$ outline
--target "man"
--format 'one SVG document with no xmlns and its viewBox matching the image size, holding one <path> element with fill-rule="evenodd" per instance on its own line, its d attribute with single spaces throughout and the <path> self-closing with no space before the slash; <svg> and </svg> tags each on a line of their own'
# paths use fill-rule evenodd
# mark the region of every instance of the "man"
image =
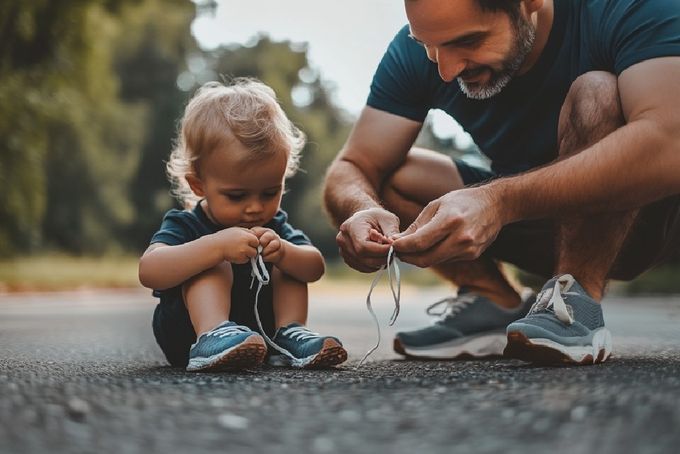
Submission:
<svg viewBox="0 0 680 454">
<path fill-rule="evenodd" d="M 631 279 L 680 249 L 680 28 L 680 4 L 675 0 L 405 0 L 409 25 L 395 36 L 375 73 L 368 101 L 345 146 L 329 170 L 324 193 L 326 208 L 339 226 L 338 243 L 345 263 L 362 272 L 373 272 L 382 265 L 391 246 L 401 260 L 422 267 L 430 267 L 460 288 L 457 297 L 447 299 L 439 321 L 427 328 L 397 334 L 394 350 L 412 357 L 454 358 L 465 352 L 477 356 L 502 353 L 531 362 L 591 364 L 607 360 L 612 344 L 599 306 L 608 279 Z M 491 173 L 426 150 L 411 148 L 430 108 L 440 108 L 458 120 L 493 163 Z M 550 278 L 536 298 L 521 297 L 500 271 L 499 260 Z"/>
</svg>

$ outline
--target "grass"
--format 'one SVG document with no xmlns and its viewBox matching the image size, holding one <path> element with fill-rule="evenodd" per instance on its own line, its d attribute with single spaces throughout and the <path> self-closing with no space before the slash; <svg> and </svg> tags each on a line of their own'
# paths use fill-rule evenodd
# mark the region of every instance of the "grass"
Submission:
<svg viewBox="0 0 680 454">
<path fill-rule="evenodd" d="M 48 291 L 69 290 L 85 288 L 109 288 L 138 287 L 137 270 L 138 258 L 133 256 L 105 257 L 77 257 L 57 255 L 46 255 L 19 258 L 0 261 L 0 292 L 37 291 Z"/>
</svg>

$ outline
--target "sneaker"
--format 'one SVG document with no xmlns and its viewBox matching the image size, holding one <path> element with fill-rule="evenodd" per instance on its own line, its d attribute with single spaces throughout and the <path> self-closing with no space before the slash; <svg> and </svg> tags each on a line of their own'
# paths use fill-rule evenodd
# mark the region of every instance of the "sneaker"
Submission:
<svg viewBox="0 0 680 454">
<path fill-rule="evenodd" d="M 322 336 L 309 330 L 304 326 L 297 323 L 292 323 L 284 327 L 279 328 L 271 341 L 282 349 L 286 350 L 291 356 L 284 354 L 275 354 L 270 356 L 268 363 L 273 366 L 290 366 L 298 368 L 323 368 L 333 366 L 346 361 L 347 353 L 342 344 L 336 337 Z"/>
<path fill-rule="evenodd" d="M 535 303 L 526 317 L 509 325 L 507 329 L 508 344 L 504 355 L 533 363 L 546 364 L 577 364 L 584 365 L 604 362 L 610 356 L 612 348 L 611 333 L 605 328 L 601 305 L 591 298 L 571 275 L 565 274 L 548 281 L 539 294 Z"/>
<path fill-rule="evenodd" d="M 462 356 L 476 358 L 502 355 L 506 342 L 505 328 L 510 323 L 526 315 L 533 300 L 534 294 L 528 289 L 523 292 L 521 305 L 514 309 L 506 309 L 497 305 L 487 298 L 461 288 L 457 296 L 445 298 L 428 307 L 427 313 L 437 317 L 432 325 L 418 330 L 397 333 L 394 342 L 394 349 L 397 353 L 414 358 L 441 359 L 454 359 Z M 443 306 L 443 310 L 436 310 Z"/>
<path fill-rule="evenodd" d="M 239 325 L 230 321 L 226 321 L 211 330 L 200 335 L 195 343 L 191 346 L 189 362 L 186 371 L 203 372 L 222 370 L 236 370 L 256 367 L 262 364 L 267 351 L 264 339 L 257 333 L 244 326 Z"/>
</svg>

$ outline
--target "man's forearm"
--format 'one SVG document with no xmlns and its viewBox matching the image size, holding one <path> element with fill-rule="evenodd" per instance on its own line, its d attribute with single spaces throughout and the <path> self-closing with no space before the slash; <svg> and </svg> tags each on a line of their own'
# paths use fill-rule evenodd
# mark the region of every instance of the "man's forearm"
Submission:
<svg viewBox="0 0 680 454">
<path fill-rule="evenodd" d="M 680 141 L 676 133 L 649 120 L 640 120 L 625 125 L 591 147 L 569 158 L 521 175 L 496 180 L 485 187 L 497 199 L 503 224 L 527 219 L 560 217 L 564 215 L 622 211 L 637 208 L 667 196 L 680 193 Z"/>
<path fill-rule="evenodd" d="M 376 190 L 377 184 L 372 184 L 360 169 L 350 161 L 339 159 L 334 162 L 327 173 L 324 189 L 324 202 L 327 211 L 331 216 L 336 227 L 358 211 L 381 206 L 380 199 Z"/>
</svg>

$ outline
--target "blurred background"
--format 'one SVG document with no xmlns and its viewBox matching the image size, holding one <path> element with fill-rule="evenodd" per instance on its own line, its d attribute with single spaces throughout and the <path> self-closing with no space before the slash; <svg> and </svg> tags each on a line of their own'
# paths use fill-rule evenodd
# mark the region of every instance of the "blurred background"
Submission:
<svg viewBox="0 0 680 454">
<path fill-rule="evenodd" d="M 401 2 L 390 0 L 347 0 L 340 2 L 255 0 L 240 1 L 141 0 L 5 0 L 0 3 L 0 263 L 0 292 L 27 290 L 52 290 L 99 286 L 116 287 L 135 286 L 137 261 L 166 211 L 177 204 L 170 196 L 164 167 L 184 104 L 198 86 L 208 81 L 240 76 L 256 77 L 273 87 L 289 117 L 309 136 L 300 171 L 290 182 L 283 204 L 294 224 L 304 229 L 329 260 L 331 277 L 339 278 L 351 273 L 339 262 L 332 229 L 322 212 L 320 189 L 325 170 L 348 135 L 353 120 L 364 105 L 373 71 L 391 38 L 406 21 Z M 484 164 L 474 144 L 455 122 L 439 112 L 431 113 L 417 144 Z M 655 270 L 618 290 L 625 292 L 680 292 L 679 263 Z M 424 284 L 436 282 L 432 277 L 419 277 Z"/>
</svg>

